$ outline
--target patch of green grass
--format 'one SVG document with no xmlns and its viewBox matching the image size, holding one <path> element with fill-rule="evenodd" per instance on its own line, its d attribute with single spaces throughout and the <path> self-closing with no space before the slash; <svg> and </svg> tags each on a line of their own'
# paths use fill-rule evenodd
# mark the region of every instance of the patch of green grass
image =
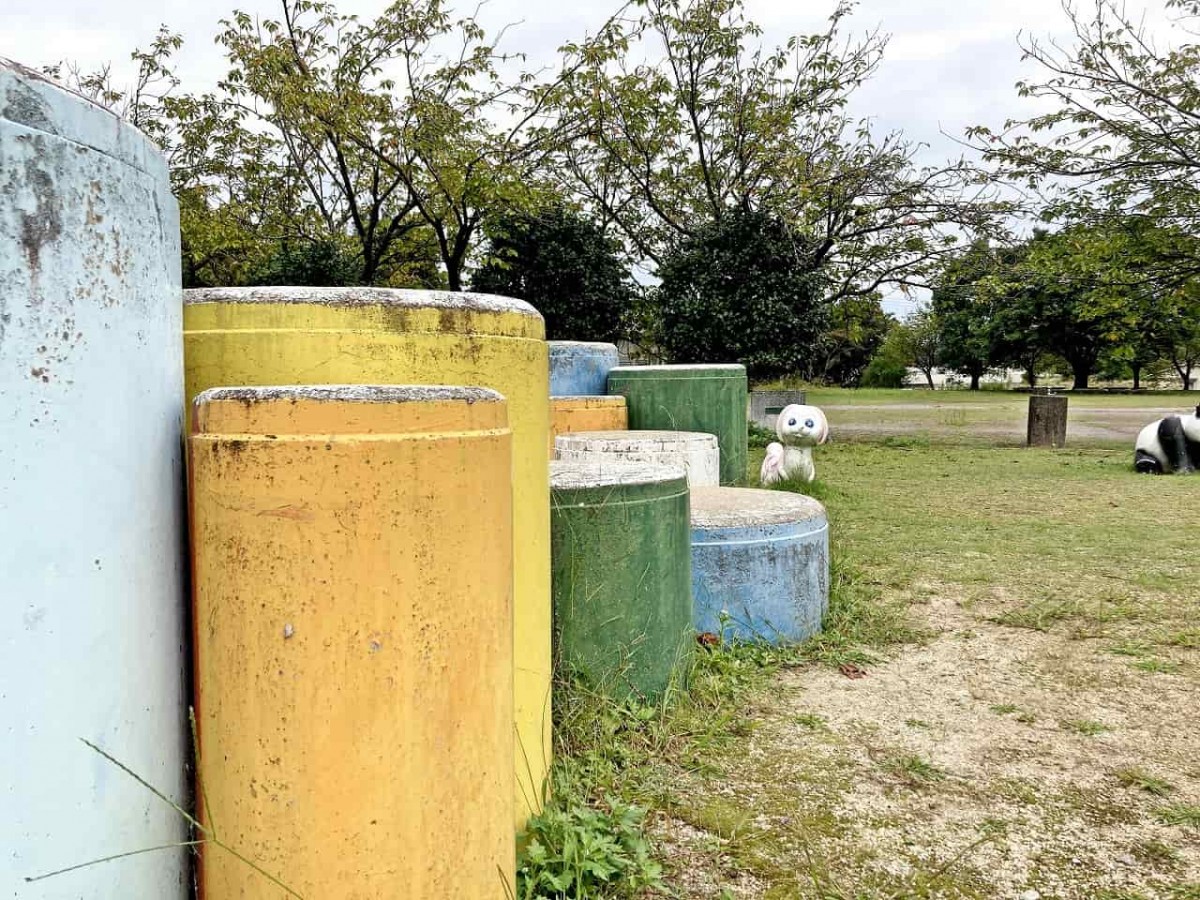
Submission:
<svg viewBox="0 0 1200 900">
<path fill-rule="evenodd" d="M 1152 673 L 1165 674 L 1175 674 L 1179 672 L 1181 667 L 1179 663 L 1157 657 L 1146 658 L 1133 663 L 1133 667 L 1141 671 Z"/>
<path fill-rule="evenodd" d="M 991 711 L 999 715 L 1006 715 L 1018 712 L 1019 708 L 1016 704 L 1007 703 L 1005 704 L 996 704 L 989 707 Z"/>
<path fill-rule="evenodd" d="M 1200 649 L 1200 629 L 1194 628 L 1191 628 L 1173 633 L 1166 639 L 1166 643 L 1173 646 L 1185 649 Z"/>
<path fill-rule="evenodd" d="M 812 730 L 822 729 L 826 727 L 825 719 L 821 716 L 816 714 L 808 713 L 795 716 L 792 721 L 799 726 Z"/>
<path fill-rule="evenodd" d="M 994 623 L 1008 627 L 1027 629 L 1042 632 L 1047 631 L 1056 623 L 1069 618 L 1077 613 L 1077 607 L 1072 601 L 1052 599 L 1038 599 L 1023 604 L 1015 608 L 1005 611 L 991 618 Z"/>
<path fill-rule="evenodd" d="M 1194 828 L 1200 828 L 1200 806 L 1189 804 L 1176 804 L 1160 808 L 1156 812 L 1156 817 L 1166 825 Z"/>
<path fill-rule="evenodd" d="M 1115 655 L 1138 659 L 1142 659 L 1152 655 L 1154 650 L 1151 645 L 1143 641 L 1133 640 L 1126 640 L 1108 648 L 1108 652 Z"/>
<path fill-rule="evenodd" d="M 947 774 L 942 770 L 916 754 L 904 754 L 887 758 L 878 764 L 882 770 L 911 786 L 919 786 L 946 780 Z"/>
<path fill-rule="evenodd" d="M 1101 722 L 1085 719 L 1076 719 L 1072 720 L 1064 720 L 1059 723 L 1062 728 L 1084 736 L 1095 736 L 1110 731 L 1110 727 Z"/>
<path fill-rule="evenodd" d="M 1168 782 L 1149 773 L 1139 768 L 1125 768 L 1114 773 L 1118 781 L 1125 787 L 1138 789 L 1155 796 L 1163 797 L 1168 795 L 1174 790 L 1174 786 Z"/>
</svg>

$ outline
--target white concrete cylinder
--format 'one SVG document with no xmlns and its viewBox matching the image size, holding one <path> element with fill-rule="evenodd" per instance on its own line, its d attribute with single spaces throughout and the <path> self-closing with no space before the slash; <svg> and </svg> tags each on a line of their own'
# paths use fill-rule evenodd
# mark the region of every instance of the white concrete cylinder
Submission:
<svg viewBox="0 0 1200 900">
<path fill-rule="evenodd" d="M 555 438 L 555 459 L 582 462 L 602 462 L 606 459 L 680 466 L 686 468 L 689 487 L 718 486 L 720 478 L 720 458 L 717 439 L 714 435 L 692 432 L 642 430 L 638 431 L 606 431 L 578 432 L 560 435 Z"/>
<path fill-rule="evenodd" d="M 178 803 L 187 804 L 185 762 L 187 758 L 181 432 L 183 402 L 182 327 L 178 210 L 170 191 L 165 161 L 148 139 L 109 113 L 0 58 L 0 849 L 0 897 L 27 900 L 120 900 L 186 897 L 188 861 L 181 849 L 142 854 L 27 884 L 24 879 L 98 858 L 179 842 L 186 834 L 180 815 L 80 741 L 91 740 Z"/>
</svg>

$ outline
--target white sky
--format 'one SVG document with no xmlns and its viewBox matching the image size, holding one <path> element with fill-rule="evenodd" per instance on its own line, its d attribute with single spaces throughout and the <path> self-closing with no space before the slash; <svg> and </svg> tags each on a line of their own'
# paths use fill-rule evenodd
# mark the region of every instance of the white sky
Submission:
<svg viewBox="0 0 1200 900">
<path fill-rule="evenodd" d="M 849 27 L 858 32 L 878 27 L 892 39 L 879 76 L 855 97 L 855 113 L 872 118 L 880 130 L 902 129 L 912 138 L 930 145 L 924 157 L 933 162 L 962 153 L 949 135 L 960 136 L 970 124 L 1000 125 L 1006 118 L 1027 115 L 1031 108 L 1015 94 L 1014 81 L 1035 71 L 1021 62 L 1015 36 L 1023 30 L 1041 37 L 1065 36 L 1065 18 L 1058 0 L 861 0 Z M 176 61 L 185 89 L 206 90 L 223 72 L 222 57 L 213 42 L 219 20 L 235 8 L 266 17 L 277 17 L 278 0 L 0 0 L 0 55 L 34 67 L 66 58 L 78 61 L 86 70 L 105 62 L 125 65 L 132 47 L 147 45 L 161 22 L 184 35 L 185 44 Z M 618 6 L 615 0 L 489 0 L 481 16 L 492 26 L 521 22 L 509 33 L 505 46 L 527 52 L 532 62 L 552 60 L 555 48 L 599 25 Z M 794 33 L 806 33 L 821 28 L 835 0 L 746 0 L 749 16 L 766 29 L 765 41 L 775 45 Z M 386 0 L 341 0 L 340 9 L 367 19 L 386 6 Z M 1129 11 L 1161 10 L 1161 0 L 1128 0 Z M 903 312 L 904 301 L 887 302 L 890 311 Z M 459 8 L 466 12 L 476 0 L 464 0 Z M 1162 25 L 1153 30 L 1169 37 Z"/>
</svg>

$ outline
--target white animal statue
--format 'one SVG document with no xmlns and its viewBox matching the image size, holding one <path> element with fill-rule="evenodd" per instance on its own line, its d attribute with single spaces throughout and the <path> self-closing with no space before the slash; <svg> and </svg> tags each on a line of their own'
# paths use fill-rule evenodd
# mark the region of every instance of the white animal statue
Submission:
<svg viewBox="0 0 1200 900">
<path fill-rule="evenodd" d="M 1135 445 L 1135 467 L 1138 472 L 1148 474 L 1191 474 L 1200 468 L 1200 405 L 1193 414 L 1181 416 L 1169 416 L 1151 423 L 1141 430 Z"/>
<path fill-rule="evenodd" d="M 760 475 L 762 485 L 768 485 L 793 478 L 812 483 L 816 474 L 812 456 L 812 448 L 827 442 L 829 435 L 829 424 L 824 414 L 818 407 L 794 404 L 785 407 L 777 418 L 776 429 L 780 442 L 768 444 Z"/>
</svg>

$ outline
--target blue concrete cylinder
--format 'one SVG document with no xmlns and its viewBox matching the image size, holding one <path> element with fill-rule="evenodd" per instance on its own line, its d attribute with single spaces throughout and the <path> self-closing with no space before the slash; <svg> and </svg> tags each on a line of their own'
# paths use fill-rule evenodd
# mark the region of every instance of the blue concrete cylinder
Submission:
<svg viewBox="0 0 1200 900">
<path fill-rule="evenodd" d="M 186 835 L 183 819 L 142 785 L 80 742 L 95 743 L 176 802 L 186 805 L 185 556 L 181 438 L 183 379 L 179 224 L 164 159 L 147 138 L 112 115 L 13 63 L 0 61 L 0 449 L 0 897 L 27 900 L 179 900 L 187 895 L 187 859 L 183 849 L 145 853 L 27 884 L 24 879 L 95 859 L 180 842 Z"/>
<path fill-rule="evenodd" d="M 614 344 L 597 342 L 549 341 L 550 397 L 591 396 L 602 396 L 607 394 L 607 379 L 609 371 L 619 365 L 619 352 Z"/>
<path fill-rule="evenodd" d="M 819 632 L 828 604 L 829 576 L 829 530 L 824 506 L 810 498 L 789 492 L 721 487 L 693 488 L 691 513 L 694 620 L 698 632 L 722 635 L 725 640 L 782 643 L 801 641 Z"/>
</svg>

